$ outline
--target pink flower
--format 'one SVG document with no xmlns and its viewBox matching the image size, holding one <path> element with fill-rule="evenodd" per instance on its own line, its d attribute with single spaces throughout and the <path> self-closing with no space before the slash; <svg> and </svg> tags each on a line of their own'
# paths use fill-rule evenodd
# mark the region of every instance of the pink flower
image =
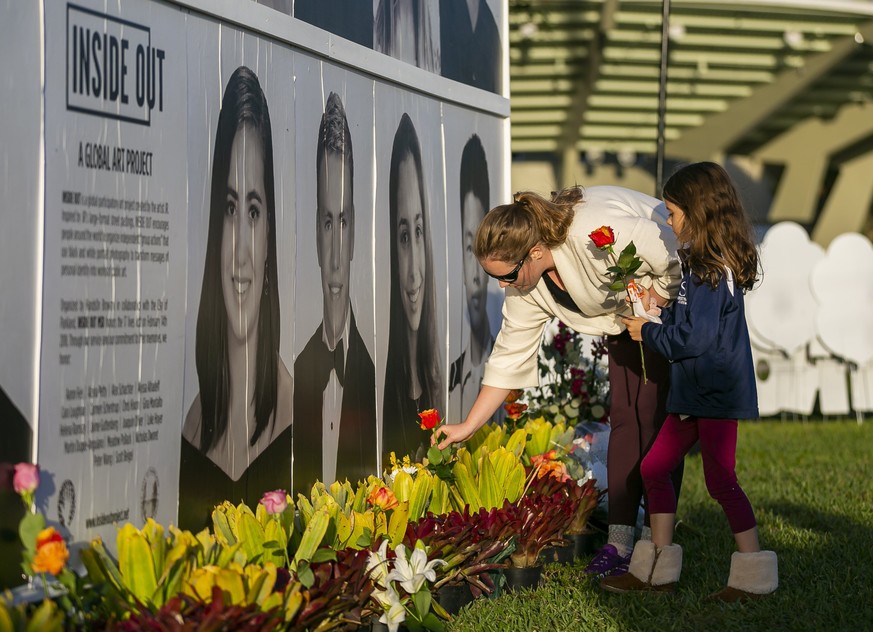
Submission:
<svg viewBox="0 0 873 632">
<path fill-rule="evenodd" d="M 14 466 L 13 486 L 14 491 L 20 495 L 27 494 L 32 494 L 37 488 L 39 484 L 39 469 L 37 465 L 29 463 L 19 463 Z"/>
<path fill-rule="evenodd" d="M 284 512 L 288 505 L 286 491 L 280 489 L 265 493 L 260 501 L 260 502 L 265 508 L 268 514 L 276 514 Z"/>
</svg>

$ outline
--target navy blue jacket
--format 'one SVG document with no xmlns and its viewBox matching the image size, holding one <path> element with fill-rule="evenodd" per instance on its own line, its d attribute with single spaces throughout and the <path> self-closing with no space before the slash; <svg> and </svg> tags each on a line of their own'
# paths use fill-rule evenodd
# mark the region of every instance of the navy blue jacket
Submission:
<svg viewBox="0 0 873 632">
<path fill-rule="evenodd" d="M 662 312 L 663 324 L 647 323 L 642 326 L 642 337 L 645 344 L 659 352 L 671 362 L 671 381 L 667 404 L 667 412 L 711 418 L 744 419 L 758 418 L 757 391 L 749 335 L 744 312 L 743 291 L 723 276 L 715 289 L 701 281 L 698 275 L 684 271 L 678 298 Z"/>
</svg>

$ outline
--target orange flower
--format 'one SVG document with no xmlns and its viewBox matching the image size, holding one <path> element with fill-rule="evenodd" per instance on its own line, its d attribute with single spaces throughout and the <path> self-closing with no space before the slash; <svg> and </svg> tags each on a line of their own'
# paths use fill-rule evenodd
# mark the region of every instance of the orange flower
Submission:
<svg viewBox="0 0 873 632">
<path fill-rule="evenodd" d="M 557 458 L 557 451 L 553 449 L 539 455 L 535 455 L 531 457 L 531 464 L 535 466 L 539 465 L 541 463 L 545 463 L 551 461 L 555 461 Z"/>
<path fill-rule="evenodd" d="M 509 418 L 513 420 L 517 420 L 528 408 L 527 404 L 515 402 L 507 404 L 505 404 L 504 407 L 506 411 Z"/>
<path fill-rule="evenodd" d="M 538 469 L 537 478 L 542 478 L 548 475 L 563 481 L 569 480 L 569 476 L 565 464 L 559 461 L 549 460 L 544 460 L 539 464 Z"/>
<path fill-rule="evenodd" d="M 31 565 L 32 569 L 35 573 L 42 573 L 47 572 L 53 575 L 58 575 L 63 569 L 69 557 L 69 552 L 62 536 L 51 526 L 39 532 L 37 536 L 36 546 L 37 550 Z"/>
<path fill-rule="evenodd" d="M 608 226 L 601 226 L 601 227 L 591 232 L 589 236 L 593 241 L 595 245 L 598 249 L 610 249 L 615 243 L 615 235 L 612 228 Z"/>
<path fill-rule="evenodd" d="M 436 409 L 428 409 L 418 413 L 420 420 L 420 427 L 424 430 L 432 430 L 440 424 L 440 416 Z"/>
<path fill-rule="evenodd" d="M 368 503 L 385 511 L 392 509 L 400 505 L 394 493 L 389 488 L 382 486 L 384 487 L 379 487 L 370 492 L 367 498 Z"/>
</svg>

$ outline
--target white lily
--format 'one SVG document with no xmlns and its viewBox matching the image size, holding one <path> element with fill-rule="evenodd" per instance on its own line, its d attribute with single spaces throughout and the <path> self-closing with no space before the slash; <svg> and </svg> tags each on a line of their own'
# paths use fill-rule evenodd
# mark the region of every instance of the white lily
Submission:
<svg viewBox="0 0 873 632">
<path fill-rule="evenodd" d="M 384 539 L 377 551 L 371 551 L 369 555 L 366 567 L 366 572 L 375 583 L 382 588 L 388 587 L 388 561 L 386 560 L 388 540 Z"/>
<path fill-rule="evenodd" d="M 386 578 L 390 581 L 396 580 L 408 594 L 413 595 L 419 590 L 426 580 L 434 582 L 436 578 L 435 567 L 447 563 L 441 559 L 435 559 L 428 562 L 426 552 L 422 549 L 417 547 L 407 556 L 406 549 L 403 544 L 399 544 L 395 550 L 396 556 L 394 567 Z"/>
<path fill-rule="evenodd" d="M 390 586 L 385 591 L 374 591 L 373 596 L 382 606 L 384 611 L 379 621 L 388 626 L 390 632 L 397 632 L 401 623 L 406 619 L 406 610 L 400 600 L 399 596 L 394 588 Z"/>
</svg>

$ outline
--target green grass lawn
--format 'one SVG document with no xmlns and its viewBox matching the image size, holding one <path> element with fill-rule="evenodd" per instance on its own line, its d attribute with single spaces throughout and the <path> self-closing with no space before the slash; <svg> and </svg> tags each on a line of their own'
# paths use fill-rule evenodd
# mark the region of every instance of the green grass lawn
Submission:
<svg viewBox="0 0 873 632">
<path fill-rule="evenodd" d="M 775 550 L 779 557 L 780 589 L 771 596 L 753 603 L 725 605 L 705 603 L 702 598 L 726 584 L 734 543 L 720 506 L 706 494 L 700 456 L 687 456 L 675 541 L 684 548 L 684 566 L 676 595 L 666 597 L 652 594 L 620 595 L 604 593 L 581 573 L 587 559 L 568 566 L 547 565 L 540 589 L 478 600 L 463 609 L 450 626 L 452 631 L 577 630 L 721 630 L 852 631 L 873 630 L 873 422 L 791 422 L 771 421 L 740 423 L 737 469 L 739 479 L 755 510 L 763 548 Z"/>
</svg>

